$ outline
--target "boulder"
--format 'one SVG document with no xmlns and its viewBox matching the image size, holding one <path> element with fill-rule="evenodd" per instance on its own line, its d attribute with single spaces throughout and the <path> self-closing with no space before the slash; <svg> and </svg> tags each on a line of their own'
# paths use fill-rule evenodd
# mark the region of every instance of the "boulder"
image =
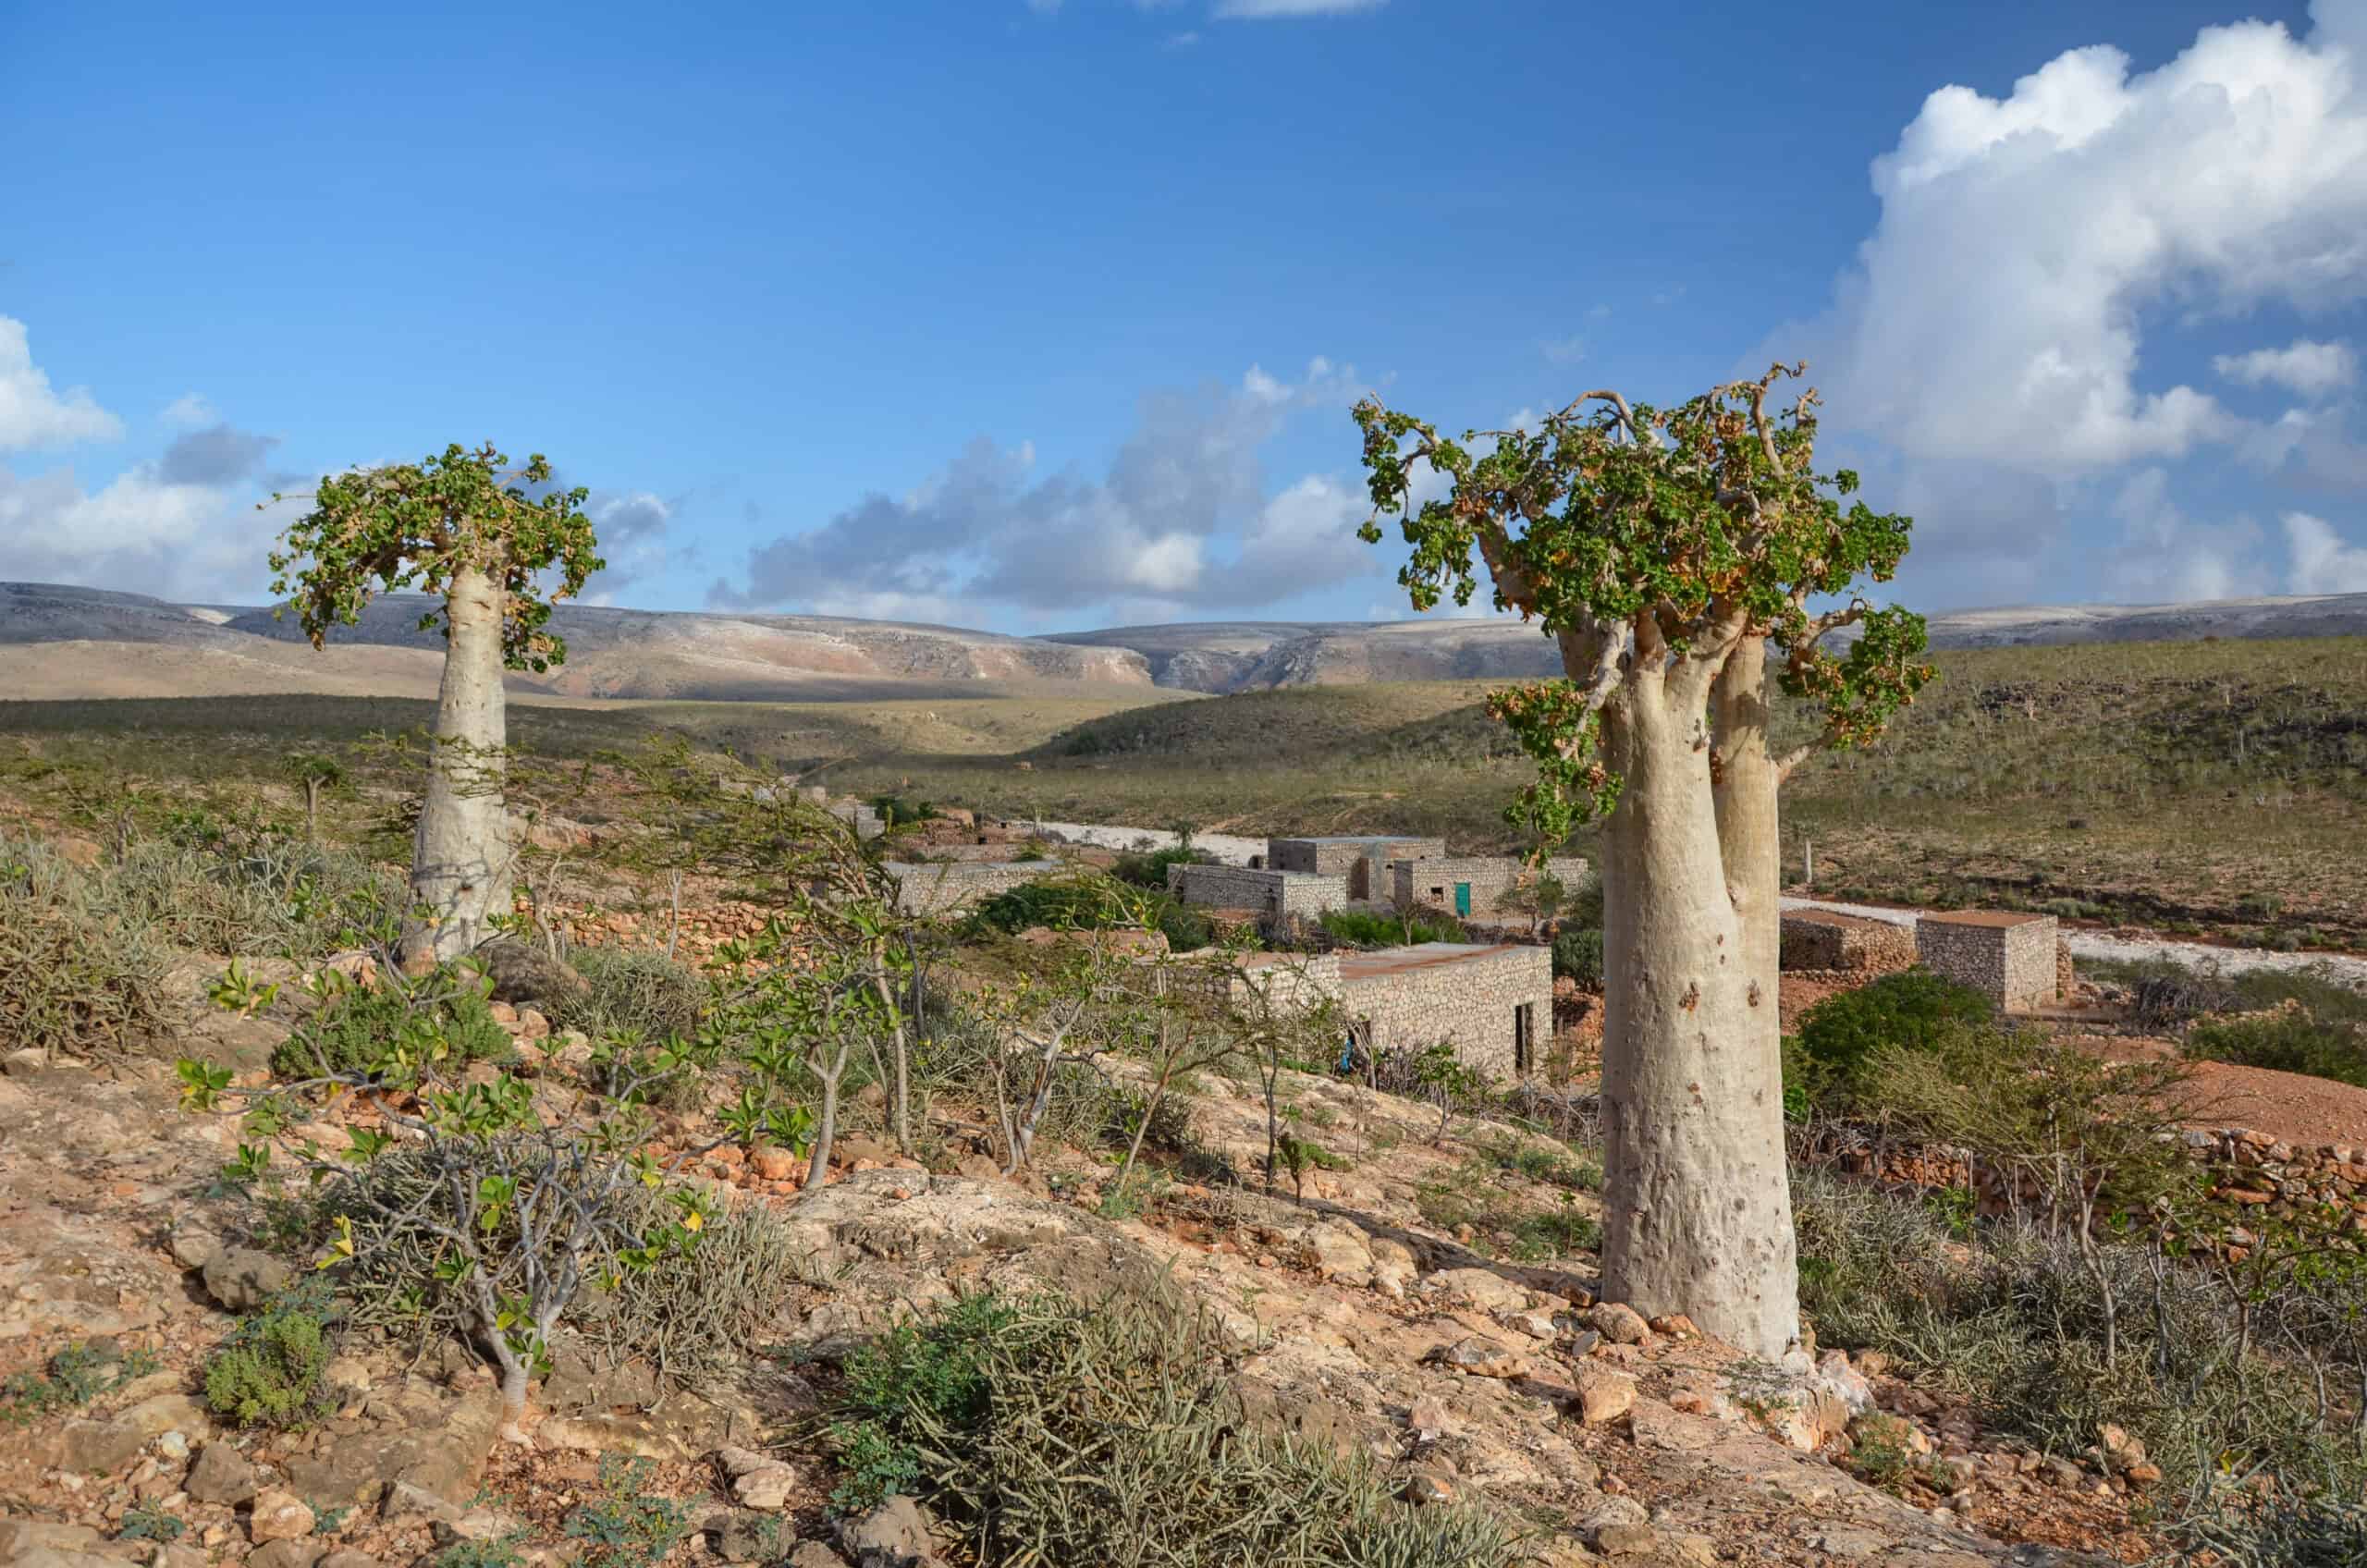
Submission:
<svg viewBox="0 0 2367 1568">
<path fill-rule="evenodd" d="M 1527 1360 L 1504 1346 L 1475 1336 L 1463 1339 L 1433 1352 L 1430 1359 L 1441 1365 L 1467 1375 L 1504 1379 L 1525 1376 L 1529 1369 Z"/>
<path fill-rule="evenodd" d="M 247 1560 L 248 1568 L 313 1568 L 326 1554 L 326 1543 L 308 1537 L 276 1539 L 264 1544 L 250 1554 Z"/>
<path fill-rule="evenodd" d="M 253 1311 L 290 1284 L 293 1275 L 288 1265 L 269 1254 L 248 1247 L 220 1249 L 203 1262 L 202 1278 L 209 1295 L 227 1311 L 241 1312 Z"/>
<path fill-rule="evenodd" d="M 1608 1341 L 1616 1344 L 1637 1344 L 1649 1336 L 1650 1329 L 1646 1319 L 1632 1307 L 1621 1303 L 1606 1302 L 1592 1307 L 1587 1321 Z"/>
<path fill-rule="evenodd" d="M 234 1505 L 254 1498 L 259 1488 L 255 1469 L 241 1452 L 226 1440 L 208 1444 L 200 1453 L 183 1486 L 192 1500 L 202 1502 Z"/>
<path fill-rule="evenodd" d="M 292 1493 L 276 1488 L 258 1490 L 251 1503 L 248 1530 L 250 1539 L 258 1545 L 272 1541 L 298 1539 L 311 1535 L 315 1526 L 315 1516 L 311 1507 Z"/>
<path fill-rule="evenodd" d="M 473 955 L 493 983 L 493 1000 L 511 1005 L 546 1002 L 569 998 L 585 989 L 588 984 L 580 973 L 538 948 L 514 938 L 502 938 L 478 949 Z"/>
<path fill-rule="evenodd" d="M 1487 1268 L 1466 1268 L 1438 1271 L 1422 1281 L 1424 1290 L 1437 1293 L 1451 1303 L 1465 1304 L 1489 1313 L 1511 1313 L 1527 1309 L 1529 1293 L 1527 1289 Z"/>
<path fill-rule="evenodd" d="M 839 1525 L 840 1544 L 856 1568 L 938 1568 L 941 1562 L 931 1541 L 927 1519 L 914 1498 L 893 1495 L 863 1517 L 841 1520 Z"/>
<path fill-rule="evenodd" d="M 1574 1380 L 1580 1406 L 1581 1425 L 1600 1427 L 1624 1416 L 1634 1407 L 1637 1386 L 1632 1376 L 1589 1364 L 1580 1364 L 1575 1374 Z"/>
</svg>

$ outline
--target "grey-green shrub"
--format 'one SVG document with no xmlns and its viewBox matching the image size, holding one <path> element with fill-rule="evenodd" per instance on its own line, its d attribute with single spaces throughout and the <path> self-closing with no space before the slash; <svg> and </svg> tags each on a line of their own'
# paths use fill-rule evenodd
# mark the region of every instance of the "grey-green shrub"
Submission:
<svg viewBox="0 0 2367 1568">
<path fill-rule="evenodd" d="M 148 924 L 106 908 L 92 873 L 74 865 L 37 840 L 0 833 L 0 1036 L 11 1048 L 34 1047 L 49 1053 L 88 1056 L 119 1052 L 163 1030 L 172 1019 L 163 987 L 172 954 Z"/>
<path fill-rule="evenodd" d="M 569 954 L 569 963 L 587 981 L 583 986 L 558 990 L 544 1000 L 555 1027 L 579 1029 L 595 1039 L 627 1032 L 637 1032 L 644 1040 L 655 1041 L 672 1035 L 687 1037 L 696 1033 L 708 998 L 707 986 L 694 971 L 656 952 L 617 947 L 583 947 Z"/>
</svg>

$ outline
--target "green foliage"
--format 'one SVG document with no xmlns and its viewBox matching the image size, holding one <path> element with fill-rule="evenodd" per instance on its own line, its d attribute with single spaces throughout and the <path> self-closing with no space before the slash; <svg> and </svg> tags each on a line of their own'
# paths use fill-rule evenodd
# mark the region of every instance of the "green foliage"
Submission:
<svg viewBox="0 0 2367 1568">
<path fill-rule="evenodd" d="M 1583 648 L 1564 680 L 1514 686 L 1491 694 L 1489 708 L 1537 763 L 1539 776 L 1505 815 L 1539 845 L 1564 842 L 1576 822 L 1610 813 L 1622 785 L 1600 749 L 1605 708 L 1633 700 L 1620 686 L 1697 653 L 1719 663 L 1746 637 L 1768 637 L 1781 657 L 1784 690 L 1819 704 L 1828 744 L 1865 747 L 1930 677 L 1922 619 L 1900 608 L 1873 608 L 1856 594 L 1864 581 L 1888 581 L 1907 550 L 1910 520 L 1848 500 L 1858 487 L 1854 472 L 1815 472 L 1816 393 L 1774 414 L 1766 406 L 1777 380 L 1806 369 L 1775 365 L 1760 381 L 1726 384 L 1674 409 L 1629 404 L 1614 392 L 1591 392 L 1530 428 L 1442 438 L 1435 426 L 1367 399 L 1355 408 L 1374 509 L 1359 536 L 1379 544 L 1381 517 L 1398 517 L 1411 557 L 1398 577 L 1416 610 L 1429 611 L 1446 595 L 1466 606 L 1477 589 L 1475 553 L 1493 580 L 1495 604 Z M 1830 624 L 1807 614 L 1810 595 L 1849 595 L 1860 636 L 1838 657 L 1819 641 Z M 1417 466 L 1447 480 L 1447 495 L 1413 504 Z"/>
<path fill-rule="evenodd" d="M 317 983 L 319 1006 L 275 1048 L 272 1065 L 276 1072 L 287 1080 L 369 1073 L 391 1052 L 402 1052 L 416 1060 L 438 1051 L 456 1067 L 478 1060 L 505 1060 L 515 1052 L 510 1036 L 490 1011 L 490 982 L 466 970 L 450 968 L 420 981 L 389 974 L 369 986 L 356 984 L 336 971 L 324 972 Z"/>
<path fill-rule="evenodd" d="M 1394 916 L 1367 911 L 1331 910 L 1318 917 L 1318 925 L 1339 942 L 1363 949 L 1382 949 L 1432 942 L 1464 943 L 1471 939 L 1462 922 L 1441 911 L 1415 907 Z"/>
<path fill-rule="evenodd" d="M 694 1528 L 688 1503 L 650 1494 L 651 1464 L 645 1458 L 606 1453 L 599 1464 L 599 1495 L 577 1506 L 565 1517 L 565 1536 L 582 1544 L 581 1560 L 591 1568 L 656 1568 Z"/>
<path fill-rule="evenodd" d="M 1038 926 L 1058 930 L 1087 930 L 1134 925 L 1139 920 L 1166 935 L 1172 949 L 1182 951 L 1207 947 L 1214 934 L 1206 918 L 1194 909 L 1155 889 L 1132 892 L 1127 899 L 1113 898 L 1110 880 L 1091 875 L 1026 883 L 977 903 L 965 925 L 972 933 L 990 930 L 1014 934 Z"/>
<path fill-rule="evenodd" d="M 1555 935 L 1551 948 L 1552 971 L 1556 977 L 1571 979 L 1582 988 L 1592 991 L 1601 990 L 1603 977 L 1603 931 L 1599 927 L 1565 927 Z"/>
<path fill-rule="evenodd" d="M 1119 855 L 1109 874 L 1118 879 L 1146 888 L 1163 891 L 1167 886 L 1166 870 L 1173 864 L 1216 864 L 1214 857 L 1191 846 L 1187 841 L 1147 851 L 1129 851 Z"/>
<path fill-rule="evenodd" d="M 485 1540 L 457 1539 L 435 1554 L 432 1561 L 435 1568 L 523 1568 L 525 1536 L 521 1531 Z"/>
<path fill-rule="evenodd" d="M 127 1508 L 119 1523 L 117 1539 L 169 1542 L 178 1539 L 188 1527 L 186 1521 L 158 1507 L 141 1503 Z"/>
<path fill-rule="evenodd" d="M 2195 1023 L 2182 1041 L 2184 1053 L 2190 1059 L 2224 1061 L 2309 1075 L 2367 1087 L 2367 1027 L 2355 1023 L 2321 1020 L 2296 1000 L 2269 1011 Z"/>
<path fill-rule="evenodd" d="M 937 818 L 940 814 L 933 802 L 892 793 L 885 793 L 871 797 L 866 802 L 888 827 L 915 824 Z"/>
<path fill-rule="evenodd" d="M 141 839 L 99 878 L 110 907 L 129 920 L 143 923 L 176 947 L 214 954 L 272 955 L 304 960 L 365 945 L 402 913 L 404 892 L 395 880 L 358 854 L 280 837 L 256 836 L 237 843 L 221 839 L 201 849 L 162 839 Z"/>
<path fill-rule="evenodd" d="M 1482 1145 L 1478 1153 L 1499 1170 L 1516 1174 L 1528 1181 L 1561 1187 L 1576 1192 L 1600 1192 L 1604 1174 L 1598 1159 L 1577 1157 L 1562 1147 L 1533 1139 L 1517 1140 L 1508 1136 L 1498 1136 Z"/>
<path fill-rule="evenodd" d="M 514 472 L 508 458 L 488 443 L 472 453 L 457 444 L 417 463 L 353 470 L 320 480 L 312 496 L 312 509 L 286 531 L 282 547 L 271 554 L 275 594 L 290 594 L 305 631 L 317 649 L 333 624 L 354 624 L 372 594 L 414 587 L 440 600 L 462 570 L 488 575 L 503 597 L 502 650 L 508 667 L 541 672 L 564 659 L 564 642 L 546 631 L 553 602 L 579 593 L 589 575 L 602 567 L 584 504 L 589 491 L 551 489 L 551 465 L 538 453 Z M 422 619 L 421 629 L 433 630 L 444 615 L 440 605 Z"/>
<path fill-rule="evenodd" d="M 216 1415 L 243 1426 L 301 1427 L 322 1414 L 328 1397 L 322 1377 L 334 1348 L 329 1333 L 331 1304 L 326 1289 L 316 1280 L 307 1280 L 289 1290 L 244 1320 L 207 1360 L 203 1380 L 208 1405 Z"/>
<path fill-rule="evenodd" d="M 1900 1417 L 1875 1411 L 1861 1417 L 1852 1427 L 1847 1465 L 1862 1481 L 1904 1496 L 1910 1483 L 1928 1475 L 1945 1475 L 1912 1447 L 1912 1427 Z"/>
<path fill-rule="evenodd" d="M 2173 1523 L 2167 1533 L 2176 1563 L 2210 1561 L 2226 1568 L 2367 1568 L 2367 1505 L 2355 1500 L 2284 1491 L 2263 1496 L 2233 1489 L 2214 1499 L 2212 1507 Z"/>
<path fill-rule="evenodd" d="M 1494 1568 L 1515 1561 L 1510 1534 L 1491 1518 L 1464 1508 L 1413 1510 L 1366 1461 L 1269 1435 L 1250 1417 L 1208 1329 L 1163 1303 L 1123 1298 L 1089 1307 L 1053 1297 L 1000 1298 L 968 1297 L 893 1332 L 851 1362 L 831 1435 L 848 1476 L 833 1503 L 851 1512 L 893 1491 L 913 1494 L 964 1535 L 975 1561 L 1081 1568 L 1140 1560 L 1145 1542 L 1157 1542 L 1162 1562 L 1180 1568 L 1286 1562 L 1321 1568 Z"/>
<path fill-rule="evenodd" d="M 1883 1051 L 1925 1052 L 1932 1051 L 1950 1032 L 1988 1023 L 1995 1011 L 1983 994 L 1919 969 L 1885 975 L 1858 989 L 1835 993 L 1813 1005 L 1798 1021 L 1796 1049 L 1786 1060 L 1786 1101 L 1793 1091 L 1790 1069 L 1796 1062 L 1802 1073 L 1801 1089 L 1809 1101 L 1829 1109 L 1846 1109 L 1863 1102 L 1878 1059 Z"/>
<path fill-rule="evenodd" d="M 24 1425 L 54 1413 L 79 1408 L 156 1369 L 158 1363 L 153 1353 L 142 1351 L 125 1353 L 79 1341 L 56 1352 L 42 1370 L 17 1372 L 0 1380 L 0 1420 L 11 1425 Z"/>
<path fill-rule="evenodd" d="M 635 948 L 579 946 L 569 954 L 569 963 L 588 982 L 584 986 L 561 988 L 546 999 L 548 1015 L 556 1029 L 578 1029 L 595 1039 L 630 1031 L 652 1041 L 674 1035 L 688 1038 L 697 1033 L 709 999 L 707 984 L 694 971 L 658 953 Z"/>
</svg>

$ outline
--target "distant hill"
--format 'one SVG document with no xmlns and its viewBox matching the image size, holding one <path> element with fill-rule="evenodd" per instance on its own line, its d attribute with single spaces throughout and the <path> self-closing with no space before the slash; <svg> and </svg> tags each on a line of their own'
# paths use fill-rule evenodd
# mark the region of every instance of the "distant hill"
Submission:
<svg viewBox="0 0 2367 1568">
<path fill-rule="evenodd" d="M 1560 672 L 1555 648 L 1535 627 L 1500 619 L 1347 622 L 1226 621 L 1114 628 L 1029 638 L 938 626 L 816 617 L 647 611 L 566 604 L 551 623 L 568 643 L 568 660 L 546 677 L 512 677 L 512 690 L 555 697 L 775 701 L 950 695 L 1036 687 L 1150 688 L 1220 694 L 1310 686 L 1529 678 Z M 440 633 L 418 627 L 428 600 L 401 594 L 373 602 L 356 627 L 337 629 L 325 653 L 313 653 L 292 620 L 275 620 L 268 607 L 189 606 L 101 589 L 0 582 L 0 694 L 43 697 L 213 695 L 302 692 L 399 695 L 433 692 L 440 662 Z M 1931 619 L 1938 648 L 2367 634 L 2367 594 L 2160 606 L 2030 606 L 1942 613 Z"/>
</svg>

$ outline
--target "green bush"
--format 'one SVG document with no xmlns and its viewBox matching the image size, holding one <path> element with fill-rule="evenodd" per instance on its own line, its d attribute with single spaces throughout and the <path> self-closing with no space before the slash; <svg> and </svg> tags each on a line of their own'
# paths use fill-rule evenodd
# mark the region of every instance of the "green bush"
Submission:
<svg viewBox="0 0 2367 1568">
<path fill-rule="evenodd" d="M 693 970 L 653 951 L 616 947 L 583 947 L 570 953 L 569 962 L 588 983 L 581 987 L 555 988 L 546 1001 L 554 1027 L 577 1029 L 596 1039 L 630 1031 L 649 1041 L 696 1034 L 709 996 L 705 983 Z"/>
<path fill-rule="evenodd" d="M 1552 972 L 1557 978 L 1569 978 L 1585 990 L 1600 990 L 1602 986 L 1603 962 L 1603 931 L 1594 927 L 1565 927 L 1554 937 L 1551 949 Z"/>
<path fill-rule="evenodd" d="M 866 802 L 889 827 L 931 820 L 940 815 L 938 809 L 931 802 L 891 793 L 872 796 Z"/>
<path fill-rule="evenodd" d="M 1175 864 L 1216 864 L 1213 857 L 1184 843 L 1145 852 L 1122 853 L 1110 870 L 1112 877 L 1143 888 L 1162 891 L 1167 886 L 1166 873 L 1169 866 Z"/>
<path fill-rule="evenodd" d="M 0 1381 L 0 1421 L 22 1425 L 59 1411 L 79 1408 L 156 1369 L 158 1358 L 144 1350 L 126 1354 L 78 1341 L 55 1354 L 43 1370 L 15 1372 Z"/>
<path fill-rule="evenodd" d="M 163 1031 L 172 1020 L 163 989 L 171 954 L 149 924 L 106 908 L 94 874 L 75 866 L 37 840 L 0 834 L 0 1035 L 12 1048 L 33 1047 L 54 1054 L 95 1055 L 120 1050 Z"/>
<path fill-rule="evenodd" d="M 1952 1032 L 1990 1024 L 1995 1012 L 1985 995 L 1919 968 L 1883 976 L 1858 990 L 1836 993 L 1813 1005 L 1799 1020 L 1794 1059 L 1801 1072 L 1800 1089 L 1810 1103 L 1831 1109 L 1853 1109 L 1869 1091 L 1878 1056 L 1887 1049 L 1915 1053 L 1934 1051 Z M 1786 1095 L 1793 1089 L 1787 1073 Z"/>
<path fill-rule="evenodd" d="M 405 893 L 393 878 L 359 855 L 291 839 L 261 838 L 243 847 L 191 847 L 156 839 L 137 843 L 104 875 L 105 896 L 113 909 L 153 926 L 162 938 L 176 946 L 215 955 L 277 955 L 304 960 L 366 944 L 389 931 L 400 915 Z"/>
<path fill-rule="evenodd" d="M 1393 916 L 1363 911 L 1335 910 L 1323 913 L 1318 922 L 1323 930 L 1340 942 L 1365 949 L 1381 949 L 1433 942 L 1463 943 L 1470 940 L 1467 930 L 1458 919 L 1441 911 L 1416 908 Z"/>
<path fill-rule="evenodd" d="M 971 933 L 992 930 L 1012 935 L 1037 926 L 1054 929 L 1100 929 L 1127 918 L 1125 909 L 1106 879 L 1077 876 L 1024 884 L 981 901 L 974 909 L 966 925 Z M 1172 949 L 1184 951 L 1207 946 L 1214 938 L 1211 926 L 1200 913 L 1163 894 L 1153 892 L 1134 894 L 1131 901 L 1146 905 L 1151 926 L 1165 934 Z"/>
<path fill-rule="evenodd" d="M 322 1376 L 333 1352 L 329 1332 L 329 1300 L 318 1282 L 308 1280 L 284 1293 L 241 1323 L 205 1363 L 204 1385 L 208 1406 L 217 1415 L 243 1426 L 300 1427 L 321 1415 L 327 1400 Z"/>
<path fill-rule="evenodd" d="M 2321 1020 L 2296 1002 L 2264 1013 L 2196 1023 L 2187 1033 L 2182 1047 L 2189 1059 L 2214 1060 L 2309 1075 L 2367 1087 L 2367 1029 L 2356 1023 Z"/>
<path fill-rule="evenodd" d="M 565 1532 L 569 1538 L 582 1543 L 581 1562 L 592 1568 L 656 1568 L 693 1529 L 688 1503 L 650 1493 L 652 1467 L 648 1459 L 611 1453 L 600 1458 L 598 1495 L 576 1507 L 565 1518 Z"/>
<path fill-rule="evenodd" d="M 430 978 L 405 980 L 389 975 L 370 986 L 356 985 L 333 973 L 323 979 L 328 989 L 319 1007 L 275 1048 L 271 1064 L 276 1074 L 291 1079 L 370 1072 L 395 1043 L 440 1041 L 454 1060 L 505 1060 L 515 1053 L 512 1039 L 490 1011 L 490 982 L 462 974 L 457 979 L 448 969 Z"/>
<path fill-rule="evenodd" d="M 852 1512 L 897 1491 L 915 1496 L 966 1536 L 975 1561 L 1083 1568 L 1144 1561 L 1145 1542 L 1157 1542 L 1159 1562 L 1176 1568 L 1287 1562 L 1311 1568 L 1495 1568 L 1515 1561 L 1510 1532 L 1490 1516 L 1466 1508 L 1413 1509 L 1363 1457 L 1274 1437 L 1258 1428 L 1205 1326 L 1168 1304 L 1124 1300 L 1090 1307 L 1058 1298 L 972 1296 L 893 1332 L 851 1360 L 830 1434 L 847 1476 L 833 1503 Z"/>
</svg>

